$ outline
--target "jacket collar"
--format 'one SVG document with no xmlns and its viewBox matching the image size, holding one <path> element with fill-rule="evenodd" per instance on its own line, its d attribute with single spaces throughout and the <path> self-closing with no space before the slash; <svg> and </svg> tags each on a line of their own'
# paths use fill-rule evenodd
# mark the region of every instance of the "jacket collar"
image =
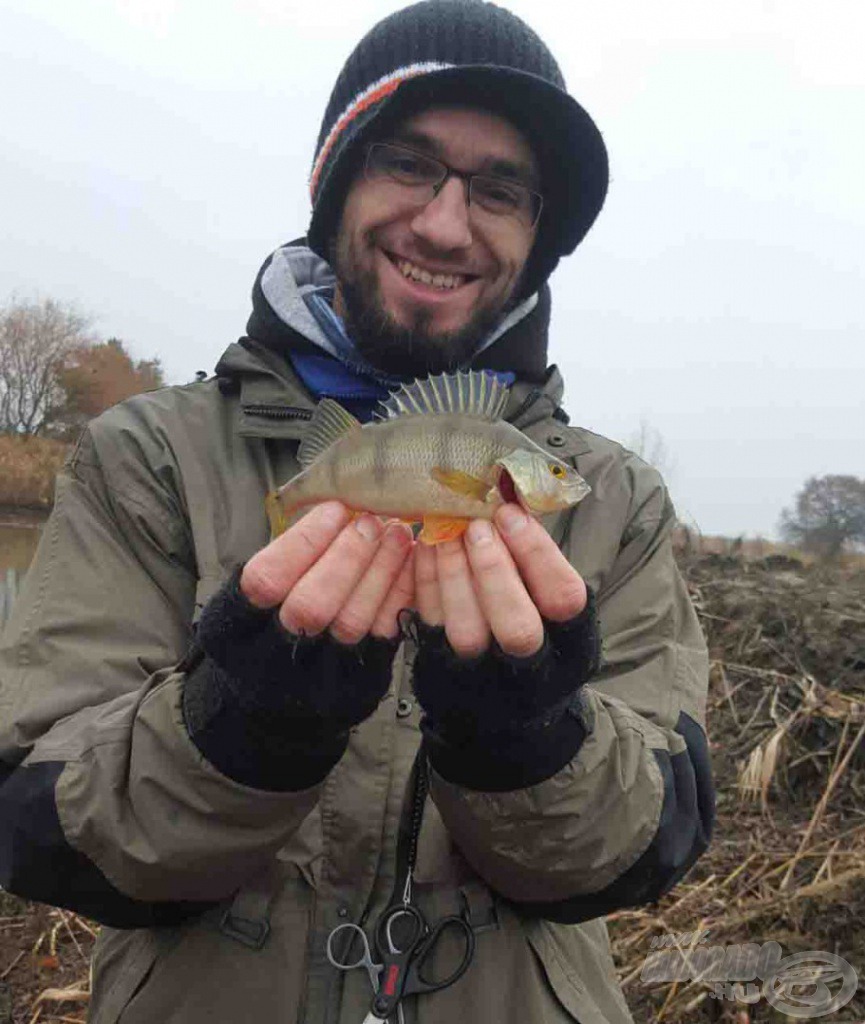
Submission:
<svg viewBox="0 0 865 1024">
<path fill-rule="evenodd" d="M 327 267 L 305 248 L 302 240 L 280 248 L 265 261 L 253 285 L 253 309 L 247 325 L 247 334 L 226 350 L 215 369 L 224 392 L 239 392 L 238 429 L 242 436 L 300 439 L 316 404 L 291 367 L 287 355 L 293 351 L 322 352 L 321 329 L 305 304 L 304 293 L 324 286 Z M 550 418 L 560 404 L 564 387 L 558 368 L 546 364 L 551 301 L 549 288 L 544 284 L 532 309 L 477 355 L 472 368 L 515 372 L 517 378 L 504 416 L 523 430 Z M 268 274 L 275 261 L 287 259 L 288 254 L 295 265 L 293 286 L 283 273 Z M 563 455 L 578 454 L 571 441 L 561 446 Z M 307 252 L 311 261 L 303 265 Z"/>
</svg>

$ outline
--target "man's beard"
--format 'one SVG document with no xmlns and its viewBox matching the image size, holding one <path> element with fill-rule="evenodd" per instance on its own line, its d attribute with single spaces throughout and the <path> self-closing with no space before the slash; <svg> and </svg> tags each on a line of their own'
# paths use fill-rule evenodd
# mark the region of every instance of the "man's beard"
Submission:
<svg viewBox="0 0 865 1024">
<path fill-rule="evenodd" d="M 331 265 L 335 273 L 344 305 L 344 319 L 347 332 L 359 354 L 378 370 L 397 376 L 424 376 L 454 371 L 468 366 L 478 347 L 514 305 L 509 302 L 478 308 L 460 329 L 432 334 L 429 327 L 434 315 L 434 310 L 418 308 L 409 324 L 401 324 L 384 308 L 374 266 L 361 266 L 350 241 L 341 233 L 332 248 Z"/>
</svg>

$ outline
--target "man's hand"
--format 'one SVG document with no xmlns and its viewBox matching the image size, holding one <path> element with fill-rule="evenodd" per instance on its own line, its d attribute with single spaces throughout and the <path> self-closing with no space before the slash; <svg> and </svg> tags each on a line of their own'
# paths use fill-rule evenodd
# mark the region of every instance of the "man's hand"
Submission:
<svg viewBox="0 0 865 1024">
<path fill-rule="evenodd" d="M 352 512 L 339 502 L 330 501 L 312 509 L 299 522 L 254 555 L 244 566 L 239 587 L 250 603 L 259 608 L 279 608 L 279 619 L 285 629 L 297 635 L 315 636 L 327 629 L 336 640 L 346 645 L 356 644 L 368 634 L 381 638 L 395 638 L 399 631 L 397 618 L 401 610 L 413 604 L 412 534 L 408 527 L 395 522 L 384 526 L 376 516 L 364 514 L 352 520 Z"/>
<path fill-rule="evenodd" d="M 525 658 L 539 651 L 544 641 L 543 618 L 553 622 L 567 622 L 583 611 L 587 600 L 585 583 L 541 525 L 517 506 L 509 503 L 497 511 L 493 525 L 483 520 L 473 520 L 462 540 L 448 542 L 431 549 L 420 544 L 415 553 L 415 594 L 419 615 L 430 626 L 443 625 L 451 647 L 462 657 L 476 657 L 486 651 L 493 636 L 505 653 Z"/>
</svg>

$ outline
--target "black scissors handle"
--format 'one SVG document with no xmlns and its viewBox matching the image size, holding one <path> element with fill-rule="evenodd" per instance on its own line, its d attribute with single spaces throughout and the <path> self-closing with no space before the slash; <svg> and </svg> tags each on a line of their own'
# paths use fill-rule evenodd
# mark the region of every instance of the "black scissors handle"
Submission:
<svg viewBox="0 0 865 1024">
<path fill-rule="evenodd" d="M 383 968 L 379 990 L 373 1002 L 373 1014 L 383 1019 L 390 1015 L 405 995 L 436 991 L 451 985 L 466 971 L 474 955 L 475 939 L 473 930 L 463 918 L 456 915 L 442 919 L 431 929 L 418 908 L 411 904 L 402 904 L 386 911 L 379 920 L 376 929 L 376 941 L 382 961 Z M 458 930 L 464 941 L 463 955 L 460 964 L 445 978 L 431 978 L 424 970 L 442 936 L 449 929 Z"/>
<path fill-rule="evenodd" d="M 448 987 L 459 979 L 468 968 L 473 958 L 475 947 L 475 935 L 470 925 L 460 916 L 454 915 L 439 920 L 428 934 L 416 948 L 409 965 L 403 989 L 403 994 L 411 994 L 436 991 Z M 425 970 L 441 937 L 448 929 L 457 933 L 463 942 L 463 955 L 461 960 L 450 974 L 443 978 L 431 978 Z"/>
</svg>

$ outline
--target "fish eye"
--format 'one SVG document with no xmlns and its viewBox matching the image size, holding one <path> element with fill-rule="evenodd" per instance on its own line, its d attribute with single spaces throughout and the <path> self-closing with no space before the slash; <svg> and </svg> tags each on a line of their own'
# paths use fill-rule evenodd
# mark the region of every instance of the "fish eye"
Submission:
<svg viewBox="0 0 865 1024">
<path fill-rule="evenodd" d="M 566 471 L 564 467 L 558 464 L 554 463 L 549 465 L 549 469 L 552 475 L 558 479 L 562 478 L 566 475 Z"/>
</svg>

